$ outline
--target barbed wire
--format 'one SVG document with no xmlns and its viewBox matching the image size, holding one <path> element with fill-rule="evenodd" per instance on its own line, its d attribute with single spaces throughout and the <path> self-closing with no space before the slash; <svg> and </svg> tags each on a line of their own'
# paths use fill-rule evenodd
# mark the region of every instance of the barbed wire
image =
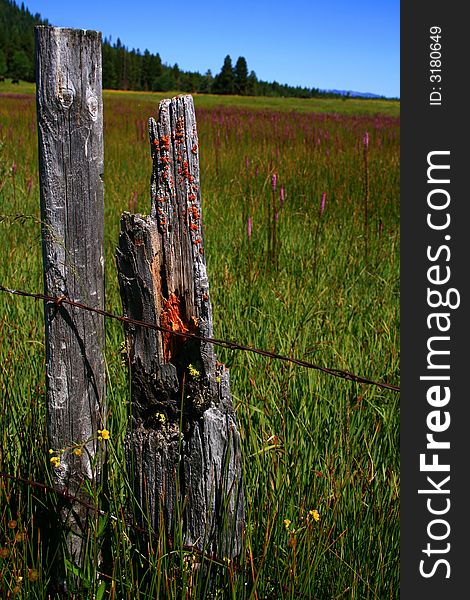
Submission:
<svg viewBox="0 0 470 600">
<path fill-rule="evenodd" d="M 32 298 L 54 304 L 58 309 L 63 303 L 74 307 L 91 312 L 128 324 L 155 330 L 171 335 L 188 339 L 192 339 L 228 349 L 249 352 L 272 359 L 286 362 L 310 369 L 316 370 L 332 376 L 353 382 L 376 386 L 396 392 L 400 392 L 400 387 L 388 383 L 375 381 L 343 370 L 325 367 L 303 360 L 282 355 L 266 350 L 237 343 L 232 341 L 202 336 L 197 334 L 174 331 L 168 328 L 129 317 L 117 315 L 102 309 L 96 308 L 63 296 L 55 296 L 12 289 L 0 285 L 0 291 L 19 296 Z"/>
<path fill-rule="evenodd" d="M 142 534 L 155 539 L 159 537 L 156 531 L 150 526 L 146 528 L 136 523 L 127 521 L 123 516 L 118 517 L 110 512 L 104 511 L 97 506 L 77 496 L 72 494 L 67 490 L 61 490 L 48 484 L 39 482 L 19 476 L 13 475 L 6 472 L 0 471 L 0 479 L 9 480 L 22 485 L 39 490 L 45 494 L 49 493 L 54 494 L 67 502 L 79 504 L 89 511 L 100 516 L 106 517 L 113 521 L 118 522 L 139 534 Z M 209 552 L 202 550 L 194 545 L 182 544 L 183 550 L 193 553 L 213 562 L 221 564 L 223 566 L 227 566 L 226 561 Z"/>
</svg>

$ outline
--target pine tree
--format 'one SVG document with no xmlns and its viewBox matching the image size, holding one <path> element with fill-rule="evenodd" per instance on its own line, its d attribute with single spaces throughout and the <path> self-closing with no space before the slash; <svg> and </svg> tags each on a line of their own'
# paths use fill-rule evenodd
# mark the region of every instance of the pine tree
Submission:
<svg viewBox="0 0 470 600">
<path fill-rule="evenodd" d="M 235 93 L 241 95 L 246 95 L 248 88 L 248 71 L 246 59 L 243 57 L 239 57 L 235 66 L 234 75 L 234 83 Z"/>
<path fill-rule="evenodd" d="M 224 62 L 220 73 L 215 77 L 212 90 L 214 93 L 223 94 L 233 94 L 235 90 L 235 86 L 234 85 L 235 81 L 231 58 L 228 54 L 224 60 Z"/>
<path fill-rule="evenodd" d="M 211 71 L 209 68 L 203 77 L 201 84 L 200 93 L 211 93 L 214 79 Z"/>
<path fill-rule="evenodd" d="M 5 76 L 7 72 L 7 62 L 5 53 L 0 47 L 0 76 Z"/>
<path fill-rule="evenodd" d="M 33 80 L 33 70 L 31 62 L 28 56 L 24 50 L 16 50 L 13 55 L 11 63 L 10 71 L 13 78 L 18 79 L 29 81 Z"/>
<path fill-rule="evenodd" d="M 159 53 L 155 55 L 151 54 L 150 67 L 150 89 L 154 91 L 157 79 L 162 75 L 163 69 L 162 62 Z"/>
<path fill-rule="evenodd" d="M 117 89 L 117 79 L 115 61 L 115 50 L 111 45 L 110 40 L 105 39 L 102 46 L 102 60 L 103 88 L 112 89 Z"/>
<path fill-rule="evenodd" d="M 255 72 L 252 70 L 249 75 L 247 81 L 247 94 L 253 96 L 257 95 L 258 93 L 258 80 Z"/>
<path fill-rule="evenodd" d="M 146 49 L 142 58 L 141 79 L 141 86 L 143 90 L 147 91 L 151 90 L 152 86 L 152 77 L 151 68 L 152 56 L 148 50 Z"/>
<path fill-rule="evenodd" d="M 174 81 L 174 87 L 170 89 L 176 90 L 180 90 L 181 86 L 181 73 L 179 67 L 177 63 L 175 63 L 173 67 L 171 69 Z"/>
<path fill-rule="evenodd" d="M 23 3 L 19 6 L 12 0 L 0 0 L 0 47 L 2 54 L 0 67 L 2 71 L 0 75 L 34 81 L 35 72 L 34 39 L 34 26 L 42 24 L 47 25 L 47 20 L 42 20 L 39 14 L 32 15 Z"/>
<path fill-rule="evenodd" d="M 139 49 L 133 49 L 127 54 L 128 62 L 128 89 L 134 90 L 138 90 L 142 89 L 141 84 L 141 71 L 142 57 Z"/>
</svg>

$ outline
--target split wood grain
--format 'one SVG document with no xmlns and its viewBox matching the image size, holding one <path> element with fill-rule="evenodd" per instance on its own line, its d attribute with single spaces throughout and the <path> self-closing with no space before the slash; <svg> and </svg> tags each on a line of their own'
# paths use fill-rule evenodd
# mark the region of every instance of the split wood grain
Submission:
<svg viewBox="0 0 470 600">
<path fill-rule="evenodd" d="M 228 369 L 218 362 L 211 344 L 144 328 L 128 325 L 126 329 L 127 347 L 131 373 L 132 417 L 126 441 L 129 464 L 135 484 L 135 493 L 151 526 L 157 533 L 163 529 L 170 541 L 181 529 L 185 544 L 222 557 L 234 557 L 240 553 L 245 521 L 240 435 L 231 399 Z M 117 256 L 119 278 L 124 315 L 182 333 L 196 333 L 207 338 L 213 335 L 212 311 L 204 250 L 202 221 L 198 140 L 192 96 L 179 96 L 160 103 L 158 119 L 149 121 L 150 144 L 153 163 L 151 182 L 151 211 L 149 216 L 123 214 Z"/>
<path fill-rule="evenodd" d="M 35 29 L 36 43 L 37 103 L 40 189 L 45 294 L 58 297 L 65 296 L 99 309 L 104 309 L 104 248 L 103 123 L 101 57 L 101 36 L 99 32 L 41 26 Z M 58 460 L 53 475 L 55 487 L 79 498 L 90 500 L 84 487 L 95 485 L 100 476 L 101 460 L 97 430 L 104 427 L 105 375 L 104 355 L 105 345 L 104 317 L 58 302 L 45 304 L 47 424 L 50 446 Z M 87 543 L 89 513 L 80 503 L 63 502 L 61 513 L 62 524 L 68 529 L 67 542 L 72 559 L 81 566 Z M 81 445 L 81 453 L 72 451 L 76 445 Z"/>
</svg>

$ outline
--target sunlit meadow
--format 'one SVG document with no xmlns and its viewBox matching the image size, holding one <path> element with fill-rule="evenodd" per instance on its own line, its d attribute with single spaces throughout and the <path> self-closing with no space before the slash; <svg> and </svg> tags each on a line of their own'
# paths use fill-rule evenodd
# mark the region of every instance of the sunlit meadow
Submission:
<svg viewBox="0 0 470 600">
<path fill-rule="evenodd" d="M 399 104 L 390 102 L 220 98 L 196 95 L 205 243 L 216 336 L 399 386 Z M 129 500 L 122 445 L 128 415 L 129 383 L 121 354 L 122 324 L 107 320 L 107 399 L 110 433 L 106 484 L 96 498 L 105 512 L 96 516 L 89 536 L 105 543 L 105 562 L 99 567 L 92 556 L 83 572 L 78 573 L 89 598 L 142 599 L 152 598 L 315 599 L 388 599 L 399 597 L 399 400 L 397 392 L 335 378 L 329 375 L 247 353 L 216 349 L 217 357 L 230 368 L 232 394 L 242 439 L 247 520 L 244 552 L 238 561 L 206 561 L 205 568 L 193 568 L 198 559 L 176 541 L 170 553 L 161 538 L 149 536 L 149 552 L 143 556 L 132 546 L 132 525 L 123 521 L 123 507 Z M 0 292 L 0 597 L 45 598 L 56 548 L 47 541 L 50 512 L 56 501 L 53 493 L 32 482 L 50 485 L 51 466 L 45 429 L 44 346 L 42 303 Z M 42 292 L 37 143 L 34 94 L 0 95 L 0 286 Z M 121 211 L 149 213 L 150 156 L 146 121 L 157 112 L 159 95 L 104 92 L 105 173 L 106 309 L 121 315 L 114 255 Z"/>
</svg>

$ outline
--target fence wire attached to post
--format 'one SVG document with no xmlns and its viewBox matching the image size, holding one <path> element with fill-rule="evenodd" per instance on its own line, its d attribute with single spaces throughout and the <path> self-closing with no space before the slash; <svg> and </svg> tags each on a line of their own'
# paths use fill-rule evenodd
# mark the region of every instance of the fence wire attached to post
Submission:
<svg viewBox="0 0 470 600">
<path fill-rule="evenodd" d="M 170 336 L 199 339 L 208 343 L 231 350 L 250 352 L 271 359 L 285 362 L 309 369 L 317 370 L 331 376 L 355 383 L 370 385 L 400 393 L 400 386 L 381 381 L 373 380 L 344 370 L 322 366 L 306 360 L 280 354 L 263 349 L 244 345 L 235 341 L 215 338 L 202 337 L 191 333 L 183 333 L 159 326 L 154 323 L 149 323 L 144 321 L 114 314 L 108 311 L 96 309 L 75 301 L 69 298 L 61 298 L 60 302 L 74 306 L 78 308 L 99 314 L 109 318 L 136 326 L 164 332 Z M 56 297 L 19 290 L 10 289 L 0 285 L 0 291 L 53 303 L 58 302 Z"/>
<path fill-rule="evenodd" d="M 126 441 L 130 468 L 134 472 L 135 493 L 151 525 L 158 530 L 162 523 L 168 540 L 181 535 L 185 544 L 219 556 L 234 557 L 240 555 L 245 524 L 245 517 L 240 436 L 231 397 L 228 369 L 216 361 L 213 344 L 205 342 L 213 335 L 212 312 L 204 252 L 200 192 L 198 139 L 193 101 L 190 95 L 160 101 L 158 120 L 150 119 L 149 129 L 153 169 L 151 183 L 151 214 L 147 217 L 126 213 L 122 215 L 117 260 L 122 301 L 125 315 L 162 326 L 163 330 L 135 327 L 130 323 L 126 323 L 126 338 L 131 370 L 132 416 Z M 164 329 L 184 334 L 194 333 L 195 337 L 170 336 Z"/>
</svg>

